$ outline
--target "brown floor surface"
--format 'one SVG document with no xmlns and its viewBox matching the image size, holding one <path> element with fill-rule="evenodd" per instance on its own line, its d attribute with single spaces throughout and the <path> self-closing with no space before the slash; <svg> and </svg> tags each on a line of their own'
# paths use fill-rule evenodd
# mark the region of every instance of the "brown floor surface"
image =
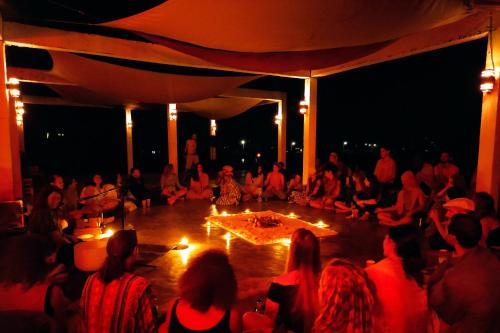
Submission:
<svg viewBox="0 0 500 333">
<path fill-rule="evenodd" d="M 246 311 L 250 310 L 256 299 L 265 294 L 272 278 L 280 274 L 284 271 L 289 246 L 278 244 L 256 246 L 233 235 L 229 242 L 223 238 L 227 231 L 212 226 L 208 234 L 204 218 L 210 215 L 212 208 L 208 202 L 200 201 L 181 201 L 172 206 L 158 206 L 145 210 L 139 209 L 127 216 L 126 225 L 134 227 L 138 232 L 141 256 L 141 262 L 148 264 L 138 268 L 136 272 L 150 280 L 160 309 L 164 311 L 167 301 L 176 295 L 177 280 L 187 266 L 183 260 L 188 260 L 201 251 L 212 247 L 226 249 L 236 272 L 239 285 L 239 309 Z M 293 212 L 308 222 L 315 222 L 322 220 L 339 233 L 336 236 L 320 239 L 322 263 L 333 257 L 347 258 L 363 267 L 367 259 L 379 260 L 382 256 L 382 241 L 388 229 L 373 221 L 353 221 L 345 219 L 346 214 L 336 214 L 330 211 L 324 211 L 277 201 L 241 203 L 238 207 L 219 207 L 219 212 L 238 213 L 248 208 L 253 211 L 268 210 L 286 214 Z M 187 237 L 191 245 L 189 251 L 167 251 L 171 246 L 179 242 L 182 237 Z"/>
</svg>

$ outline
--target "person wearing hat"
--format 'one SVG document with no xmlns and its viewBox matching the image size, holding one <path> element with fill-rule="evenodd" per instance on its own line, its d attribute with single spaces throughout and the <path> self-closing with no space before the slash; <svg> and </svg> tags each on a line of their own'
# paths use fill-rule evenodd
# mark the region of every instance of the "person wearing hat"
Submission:
<svg viewBox="0 0 500 333">
<path fill-rule="evenodd" d="M 238 205 L 241 197 L 240 189 L 238 184 L 233 178 L 233 166 L 225 165 L 220 173 L 218 182 L 220 186 L 220 195 L 216 202 L 217 205 Z"/>
<path fill-rule="evenodd" d="M 447 239 L 453 247 L 455 252 L 455 256 L 441 264 L 430 278 L 428 285 L 429 305 L 434 309 L 441 320 L 449 326 L 446 332 L 498 332 L 500 325 L 500 262 L 496 255 L 490 250 L 479 246 L 482 230 L 479 218 L 471 214 L 458 213 L 453 216 L 448 227 Z M 468 210 L 472 208 L 468 199 L 452 203 L 455 206 L 448 208 L 455 211 L 459 209 Z"/>
<path fill-rule="evenodd" d="M 446 209 L 445 217 L 445 221 L 441 221 L 439 211 L 436 209 L 432 209 L 429 214 L 429 217 L 433 222 L 439 234 L 442 238 L 447 244 L 452 245 L 448 236 L 448 226 L 453 216 L 460 214 L 468 214 L 472 215 L 475 210 L 475 202 L 467 198 L 462 198 L 451 199 L 442 206 Z M 437 247 L 435 246 L 431 245 L 431 247 Z"/>
</svg>

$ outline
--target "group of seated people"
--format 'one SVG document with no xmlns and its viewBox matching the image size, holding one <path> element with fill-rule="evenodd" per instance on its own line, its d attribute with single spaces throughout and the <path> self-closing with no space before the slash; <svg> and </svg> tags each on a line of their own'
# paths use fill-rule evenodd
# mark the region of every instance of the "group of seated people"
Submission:
<svg viewBox="0 0 500 333">
<path fill-rule="evenodd" d="M 0 311 L 26 310 L 44 313 L 64 328 L 76 332 L 172 332 L 220 332 L 225 333 L 254 332 L 354 332 L 364 333 L 379 332 L 407 333 L 442 332 L 497 332 L 500 325 L 500 260 L 490 249 L 482 246 L 482 226 L 478 217 L 470 212 L 453 215 L 447 229 L 447 240 L 454 254 L 439 265 L 431 275 L 424 275 L 426 259 L 421 240 L 423 235 L 420 229 L 410 223 L 389 228 L 382 245 L 385 259 L 364 268 L 345 259 L 332 259 L 322 265 L 319 239 L 309 230 L 300 228 L 292 234 L 286 271 L 274 279 L 268 289 L 264 310 L 242 314 L 237 311 L 238 285 L 234 270 L 226 253 L 216 249 L 206 250 L 192 259 L 178 282 L 179 294 L 167 304 L 166 319 L 160 319 L 149 281 L 133 272 L 134 263 L 137 257 L 137 236 L 135 230 L 119 230 L 107 242 L 107 257 L 102 267 L 87 279 L 79 301 L 71 303 L 65 296 L 59 284 L 65 277 L 55 257 L 55 247 L 43 237 L 34 233 L 10 238 L 3 242 L 0 253 Z"/>
</svg>

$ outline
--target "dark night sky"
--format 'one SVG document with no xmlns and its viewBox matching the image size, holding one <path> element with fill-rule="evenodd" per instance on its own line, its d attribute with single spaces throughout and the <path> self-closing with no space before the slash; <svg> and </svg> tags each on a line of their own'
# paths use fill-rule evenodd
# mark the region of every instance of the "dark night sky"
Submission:
<svg viewBox="0 0 500 333">
<path fill-rule="evenodd" d="M 484 66 L 486 39 L 476 41 L 428 53 L 321 78 L 318 83 L 318 124 L 317 129 L 318 157 L 324 159 L 330 150 L 343 151 L 345 158 L 351 165 L 371 169 L 376 158 L 375 149 L 364 149 L 364 143 L 389 144 L 401 166 L 400 171 L 408 165 L 409 156 L 414 152 L 426 152 L 433 163 L 440 149 L 448 149 L 468 174 L 473 169 L 477 154 L 481 105 L 481 94 L 478 88 L 480 72 Z M 122 109 L 105 109 L 35 106 L 29 105 L 25 117 L 26 139 L 26 161 L 40 165 L 44 171 L 84 175 L 97 170 L 107 173 L 126 172 L 124 113 Z M 232 163 L 241 168 L 241 158 L 245 157 L 248 164 L 259 151 L 264 155 L 263 163 L 270 165 L 276 153 L 277 131 L 273 122 L 276 106 L 264 104 L 232 119 L 220 121 L 218 125 L 218 154 L 221 163 Z M 159 172 L 167 159 L 166 114 L 163 105 L 133 112 L 134 155 L 138 166 L 149 172 Z M 254 88 L 286 91 L 288 95 L 288 148 L 294 140 L 297 148 L 302 146 L 302 118 L 296 110 L 303 93 L 303 80 L 272 77 L 266 77 L 245 85 Z M 206 160 L 209 121 L 192 114 L 179 114 L 179 151 L 182 152 L 184 141 L 192 132 L 197 132 L 200 138 L 201 157 Z M 288 153 L 289 169 L 300 169 L 301 156 L 298 151 Z M 244 156 L 240 139 L 246 139 Z M 343 141 L 350 142 L 344 150 L 342 146 Z M 23 90 L 33 88 L 24 84 Z"/>
</svg>

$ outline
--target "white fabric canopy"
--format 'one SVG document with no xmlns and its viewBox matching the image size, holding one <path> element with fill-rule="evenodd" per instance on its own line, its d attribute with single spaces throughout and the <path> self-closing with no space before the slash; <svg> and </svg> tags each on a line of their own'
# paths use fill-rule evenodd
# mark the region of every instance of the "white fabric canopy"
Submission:
<svg viewBox="0 0 500 333">
<path fill-rule="evenodd" d="M 348 47 L 372 44 L 395 39 L 417 32 L 429 29 L 456 21 L 466 16 L 469 12 L 463 0 L 327 0 L 272 0 L 170 0 L 158 6 L 138 14 L 103 24 L 107 26 L 141 32 L 212 49 L 240 52 L 275 52 L 319 50 Z"/>
</svg>

